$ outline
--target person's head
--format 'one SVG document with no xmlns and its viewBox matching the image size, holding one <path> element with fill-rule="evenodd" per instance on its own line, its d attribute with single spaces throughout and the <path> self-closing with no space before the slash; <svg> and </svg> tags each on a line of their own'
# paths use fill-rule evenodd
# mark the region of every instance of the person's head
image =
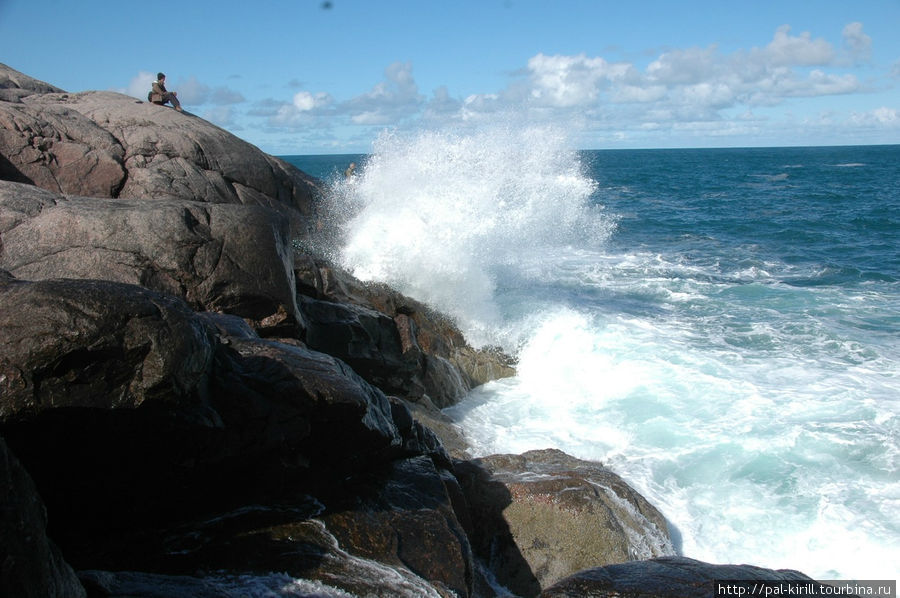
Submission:
<svg viewBox="0 0 900 598">
<path fill-rule="evenodd" d="M 164 81 L 165 79 L 166 78 L 164 73 L 160 72 L 159 74 L 158 72 L 157 79 L 159 81 Z"/>
</svg>

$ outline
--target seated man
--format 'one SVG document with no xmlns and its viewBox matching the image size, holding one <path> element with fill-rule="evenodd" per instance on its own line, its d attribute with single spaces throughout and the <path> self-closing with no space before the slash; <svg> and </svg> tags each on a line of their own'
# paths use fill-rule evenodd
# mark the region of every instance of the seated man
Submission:
<svg viewBox="0 0 900 598">
<path fill-rule="evenodd" d="M 177 98 L 177 92 L 168 92 L 165 87 L 165 74 L 160 72 L 156 81 L 152 84 L 152 88 L 149 99 L 153 104 L 163 105 L 170 102 L 177 111 L 182 111 L 179 100 Z"/>
</svg>

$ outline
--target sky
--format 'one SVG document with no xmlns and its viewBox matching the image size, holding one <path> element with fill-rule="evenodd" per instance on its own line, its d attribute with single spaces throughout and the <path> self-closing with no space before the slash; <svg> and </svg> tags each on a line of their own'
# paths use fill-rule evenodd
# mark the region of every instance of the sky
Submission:
<svg viewBox="0 0 900 598">
<path fill-rule="evenodd" d="M 151 83 L 161 70 L 187 110 L 222 127 L 273 155 L 368 153 L 379 133 L 438 129 L 463 132 L 488 126 L 548 125 L 566 130 L 576 149 L 900 144 L 900 0 L 541 0 L 186 0 L 182 2 L 87 0 L 0 0 L 0 63 L 69 91 L 112 90 L 145 99 Z"/>
</svg>

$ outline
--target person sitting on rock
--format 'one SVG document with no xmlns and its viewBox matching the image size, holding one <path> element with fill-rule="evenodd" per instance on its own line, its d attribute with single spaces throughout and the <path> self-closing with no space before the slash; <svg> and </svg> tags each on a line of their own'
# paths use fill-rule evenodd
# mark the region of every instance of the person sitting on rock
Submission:
<svg viewBox="0 0 900 598">
<path fill-rule="evenodd" d="M 177 98 L 177 92 L 168 92 L 165 87 L 165 81 L 166 77 L 164 73 L 160 72 L 158 75 L 157 80 L 152 84 L 152 88 L 150 96 L 150 101 L 155 104 L 162 105 L 171 102 L 172 106 L 178 111 L 182 111 L 179 100 Z"/>
</svg>

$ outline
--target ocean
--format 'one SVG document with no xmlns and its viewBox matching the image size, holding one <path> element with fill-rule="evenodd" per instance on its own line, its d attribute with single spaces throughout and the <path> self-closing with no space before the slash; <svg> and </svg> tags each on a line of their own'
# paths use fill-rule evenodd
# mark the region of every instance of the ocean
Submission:
<svg viewBox="0 0 900 598">
<path fill-rule="evenodd" d="M 670 522 L 680 553 L 699 560 L 797 569 L 818 579 L 900 579 L 900 146 L 576 151 L 564 132 L 540 127 L 499 127 L 492 130 L 381 135 L 368 155 L 283 157 L 328 184 L 333 225 L 342 231 L 331 255 L 360 278 L 384 282 L 453 316 L 472 344 L 500 346 L 519 360 L 517 376 L 481 386 L 445 412 L 461 426 L 477 455 L 554 447 L 577 457 L 602 461 L 656 505 Z M 351 161 L 360 165 L 352 178 L 341 174 Z"/>
</svg>

